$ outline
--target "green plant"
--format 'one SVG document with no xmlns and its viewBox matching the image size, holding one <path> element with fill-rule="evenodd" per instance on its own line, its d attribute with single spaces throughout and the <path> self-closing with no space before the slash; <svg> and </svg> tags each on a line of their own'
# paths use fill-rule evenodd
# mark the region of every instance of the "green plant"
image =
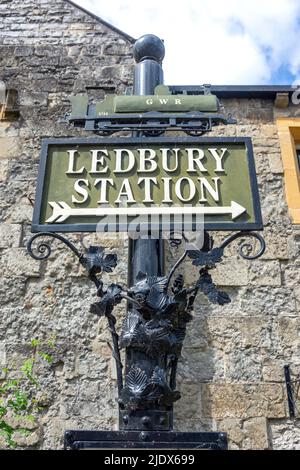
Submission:
<svg viewBox="0 0 300 470">
<path fill-rule="evenodd" d="M 17 444 L 12 437 L 16 431 L 20 434 L 26 436 L 30 435 L 32 429 L 37 418 L 39 412 L 45 408 L 40 405 L 37 395 L 41 388 L 35 368 L 37 360 L 43 361 L 48 365 L 52 363 L 54 357 L 48 352 L 49 348 L 55 350 L 54 338 L 43 343 L 38 339 L 32 339 L 30 343 L 32 350 L 31 356 L 23 363 L 19 369 L 14 371 L 15 378 L 4 380 L 0 383 L 0 436 L 4 437 L 8 448 L 15 448 Z M 4 367 L 3 372 L 7 375 L 12 375 L 12 371 Z M 47 347 L 47 353 L 42 349 Z"/>
</svg>

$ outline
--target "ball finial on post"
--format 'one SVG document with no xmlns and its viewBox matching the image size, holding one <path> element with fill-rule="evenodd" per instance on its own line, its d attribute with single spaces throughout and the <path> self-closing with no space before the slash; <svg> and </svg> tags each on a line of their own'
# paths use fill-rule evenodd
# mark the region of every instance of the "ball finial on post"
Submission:
<svg viewBox="0 0 300 470">
<path fill-rule="evenodd" d="M 147 34 L 142 36 L 135 42 L 133 50 L 133 55 L 136 62 L 139 63 L 147 59 L 153 60 L 159 63 L 161 63 L 165 55 L 165 49 L 164 44 L 162 40 L 156 36 L 152 34 Z"/>
</svg>

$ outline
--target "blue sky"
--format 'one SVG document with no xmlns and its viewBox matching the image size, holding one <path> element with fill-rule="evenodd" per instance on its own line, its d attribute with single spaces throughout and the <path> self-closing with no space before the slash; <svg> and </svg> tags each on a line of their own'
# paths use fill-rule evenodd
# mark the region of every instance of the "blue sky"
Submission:
<svg viewBox="0 0 300 470">
<path fill-rule="evenodd" d="M 155 34 L 165 40 L 166 54 L 163 65 L 165 76 L 165 83 L 171 85 L 198 85 L 203 83 L 222 84 L 290 84 L 300 81 L 300 0 L 186 0 L 179 2 L 172 0 L 73 0 L 78 4 L 102 18 L 135 38 L 147 33 Z"/>
</svg>

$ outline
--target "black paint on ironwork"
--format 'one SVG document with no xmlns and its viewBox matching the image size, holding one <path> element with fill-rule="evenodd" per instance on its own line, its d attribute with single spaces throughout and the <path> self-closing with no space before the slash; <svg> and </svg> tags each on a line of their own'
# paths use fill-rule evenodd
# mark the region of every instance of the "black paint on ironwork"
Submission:
<svg viewBox="0 0 300 470">
<path fill-rule="evenodd" d="M 295 417 L 295 402 L 294 391 L 291 379 L 290 370 L 290 366 L 285 364 L 284 369 L 285 379 L 287 395 L 289 414 L 290 417 L 293 418 Z"/>
<path fill-rule="evenodd" d="M 129 114 L 112 114 L 105 116 L 95 116 L 94 110 L 91 115 L 85 116 L 70 116 L 66 115 L 66 121 L 78 128 L 84 128 L 85 130 L 92 131 L 100 136 L 108 136 L 121 131 L 137 131 L 142 133 L 146 136 L 158 136 L 168 131 L 182 131 L 191 136 L 200 136 L 212 130 L 214 126 L 221 125 L 236 124 L 237 121 L 230 116 L 226 116 L 219 113 L 207 113 L 199 112 L 183 113 L 177 112 L 176 114 L 157 112 L 146 112 L 139 114 L 135 113 Z"/>
<path fill-rule="evenodd" d="M 179 432 L 157 431 L 87 431 L 69 430 L 65 432 L 65 439 L 64 444 L 65 450 L 102 449 L 170 449 L 219 450 L 227 450 L 228 447 L 227 434 L 219 432 Z"/>
<path fill-rule="evenodd" d="M 112 337 L 112 353 L 116 362 L 120 413 L 120 429 L 129 430 L 151 430 L 155 431 L 172 430 L 173 424 L 172 404 L 180 398 L 180 393 L 176 389 L 176 372 L 186 332 L 187 323 L 193 320 L 192 312 L 196 296 L 200 290 L 212 303 L 221 305 L 231 302 L 228 294 L 217 289 L 209 272 L 222 260 L 226 247 L 240 237 L 243 241 L 238 253 L 245 259 L 253 260 L 262 255 L 265 249 L 265 243 L 260 234 L 243 232 L 229 236 L 218 248 L 214 248 L 212 237 L 205 231 L 202 249 L 191 249 L 186 236 L 182 237 L 185 245 L 184 253 L 165 276 L 151 275 L 141 272 L 137 275 L 135 284 L 130 287 L 113 283 L 105 287 L 101 278 L 101 272 L 111 273 L 117 265 L 117 257 L 115 253 L 105 254 L 103 247 L 92 246 L 84 252 L 80 252 L 73 244 L 60 235 L 49 233 L 42 233 L 34 235 L 27 244 L 27 250 L 34 259 L 46 260 L 51 255 L 51 246 L 44 240 L 38 242 L 37 246 L 32 245 L 40 239 L 49 236 L 63 242 L 75 253 L 91 281 L 96 285 L 99 301 L 92 304 L 90 311 L 100 317 L 106 317 Z M 183 275 L 175 273 L 185 259 L 199 268 L 199 277 L 193 286 L 185 286 Z M 126 299 L 131 306 L 124 318 L 120 338 L 115 327 L 117 321 L 114 312 L 115 307 Z M 252 245 L 243 239 L 249 237 L 259 242 L 259 249 L 255 253 Z M 124 375 L 120 349 L 126 349 L 126 362 Z M 173 240 L 177 238 L 174 233 Z"/>
<path fill-rule="evenodd" d="M 215 94 L 217 97 L 229 99 L 233 98 L 250 99 L 268 99 L 275 100 L 277 93 L 288 93 L 290 97 L 295 90 L 295 87 L 288 85 L 211 85 L 210 88 L 211 93 Z M 177 94 L 184 93 L 192 95 L 203 94 L 203 85 L 173 85 L 169 86 L 172 93 Z"/>
</svg>

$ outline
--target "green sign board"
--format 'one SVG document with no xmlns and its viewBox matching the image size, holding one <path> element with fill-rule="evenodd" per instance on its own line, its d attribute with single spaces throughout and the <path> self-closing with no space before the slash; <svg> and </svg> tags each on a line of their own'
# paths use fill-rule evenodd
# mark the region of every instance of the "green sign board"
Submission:
<svg viewBox="0 0 300 470">
<path fill-rule="evenodd" d="M 134 226 L 142 228 L 148 227 L 163 230 L 170 230 L 184 219 L 190 224 L 189 229 L 196 230 L 203 221 L 205 229 L 220 230 L 262 230 L 262 224 L 252 147 L 250 138 L 159 138 L 126 138 L 50 139 L 43 142 L 32 231 L 37 232 L 44 231 L 61 232 L 112 231 L 125 231 Z"/>
</svg>

